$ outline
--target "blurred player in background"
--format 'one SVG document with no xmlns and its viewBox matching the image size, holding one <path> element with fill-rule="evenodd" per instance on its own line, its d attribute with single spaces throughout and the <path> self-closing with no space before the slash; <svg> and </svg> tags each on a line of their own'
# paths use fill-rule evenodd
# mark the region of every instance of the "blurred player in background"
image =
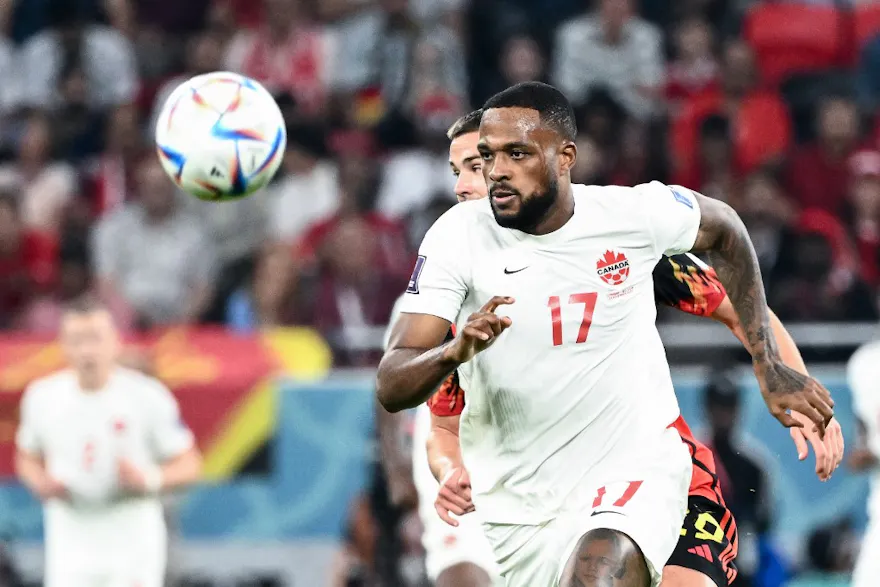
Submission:
<svg viewBox="0 0 880 587">
<path fill-rule="evenodd" d="M 867 505 L 869 521 L 861 545 L 861 550 L 853 572 L 852 587 L 875 587 L 880 579 L 880 467 L 880 404 L 880 342 L 871 342 L 862 347 L 850 358 L 847 369 L 848 384 L 852 394 L 855 414 L 858 420 L 859 433 L 859 446 L 852 453 L 849 460 L 850 467 L 857 471 L 871 472 L 870 492 Z"/>
<path fill-rule="evenodd" d="M 731 544 L 727 544 L 725 550 L 721 553 L 722 557 L 722 562 L 724 563 L 728 562 L 732 558 L 735 553 L 735 532 L 732 520 L 731 520 L 728 512 L 721 520 L 721 525 L 717 522 L 715 522 L 715 527 L 713 528 L 711 533 L 707 533 L 705 526 L 707 522 L 707 514 L 709 519 L 713 519 L 711 515 L 701 511 L 694 511 L 690 517 L 693 517 L 692 521 L 696 527 L 695 532 L 697 538 L 699 539 L 701 534 L 713 537 L 717 535 L 721 538 L 722 537 L 731 539 L 733 541 Z M 674 260 L 669 260 L 669 264 L 677 271 L 676 275 L 680 281 L 683 281 L 682 276 L 684 274 L 690 275 L 691 278 L 700 278 L 705 280 L 705 276 L 700 275 L 703 274 L 707 268 L 703 266 L 696 260 L 688 257 L 685 258 L 690 262 L 685 262 L 684 269 L 685 273 L 682 273 L 682 267 L 680 264 L 676 264 Z M 462 172 L 461 167 L 463 163 L 466 168 L 467 173 L 476 173 L 481 162 L 480 160 L 475 158 L 461 157 L 457 157 L 456 149 L 452 148 L 451 151 L 452 160 L 454 168 L 459 174 L 459 184 L 462 184 Z M 720 494 L 717 493 L 717 490 L 713 492 L 716 488 L 717 482 L 711 482 L 715 477 L 711 475 L 703 478 L 707 480 L 705 481 L 711 484 L 711 487 L 707 487 L 707 491 L 710 497 L 717 497 L 717 501 L 716 505 L 720 506 L 723 512 L 727 512 L 726 511 L 723 506 L 723 501 L 721 498 Z M 817 459 L 817 472 L 820 472 L 820 475 L 830 474 L 830 472 L 836 464 L 836 461 L 832 466 L 825 458 Z M 459 469 L 458 471 L 454 470 L 446 469 L 452 476 L 456 477 L 456 481 L 463 486 L 467 486 L 470 484 L 467 480 L 460 477 L 462 474 L 464 475 L 468 474 L 460 466 L 460 460 L 458 465 Z M 488 331 L 483 331 L 487 334 L 487 339 L 491 339 L 495 336 L 498 336 L 505 328 L 505 327 L 510 325 L 508 322 L 507 324 L 503 324 L 498 328 L 492 327 L 492 334 Z M 728 579 L 732 579 L 735 572 L 731 570 L 728 572 L 722 573 L 720 576 L 720 581 L 716 578 L 716 582 L 720 584 L 722 582 L 726 583 Z M 704 553 L 701 556 L 705 561 L 712 562 L 711 555 L 706 551 L 702 551 L 700 546 L 697 549 Z M 699 456 L 696 453 L 697 446 L 691 446 L 692 455 L 694 458 L 694 465 L 696 469 L 697 462 L 696 457 Z M 526 151 L 521 144 L 510 148 L 511 151 Z M 600 543 L 607 542 L 614 542 L 613 538 L 606 537 L 602 539 L 596 538 Z M 418 294 L 418 288 L 416 283 L 415 292 L 413 286 L 412 282 L 409 290 L 408 290 L 410 294 Z M 460 410 L 463 405 L 463 395 L 456 404 L 460 415 Z M 780 413 L 775 413 L 775 415 L 785 422 L 788 421 L 789 425 L 792 423 L 789 418 L 780 417 Z M 799 452 L 802 458 L 805 458 L 805 451 L 799 443 Z M 457 435 L 457 428 L 459 427 L 455 426 L 454 443 L 456 446 L 457 451 Z M 778 412 L 778 405 L 774 406 L 769 400 L 767 404 L 771 404 L 771 408 L 774 408 L 774 412 Z M 497 202 L 493 202 L 493 210 L 495 213 L 497 220 L 499 215 L 494 205 Z M 719 299 L 724 298 L 723 289 L 719 288 L 718 287 L 718 291 L 721 292 Z M 600 495 L 596 499 L 601 502 L 603 490 L 599 489 Z M 441 401 L 448 404 L 449 398 L 445 398 L 441 396 Z M 458 190 L 459 192 L 459 198 L 466 197 L 466 195 L 462 193 L 462 190 Z M 518 153 L 510 156 L 514 160 L 520 157 Z M 414 275 L 414 279 L 418 279 L 419 268 Z M 458 414 L 453 414 L 456 424 L 458 420 Z M 420 263 L 425 263 L 426 261 L 425 257 L 421 257 Z M 510 198 L 515 196 L 508 195 L 504 196 L 501 196 L 501 198 Z M 625 572 L 625 567 L 617 570 L 621 573 Z M 692 582 L 686 583 L 691 585 L 698 584 L 706 584 L 704 583 L 697 583 Z M 453 389 L 457 386 L 444 385 L 444 387 L 448 387 Z M 541 112 L 541 118 L 543 122 L 545 112 Z M 632 488 L 632 482 L 626 491 L 629 492 Z M 686 430 L 686 424 L 682 421 L 680 423 Z M 449 473 L 444 477 L 448 480 L 450 476 Z M 452 403 L 455 407 L 456 403 L 453 397 Z M 436 471 L 435 471 L 440 477 L 443 473 Z M 623 502 L 623 497 L 617 500 L 619 502 Z M 463 511 L 459 511 L 459 513 L 463 513 L 471 510 L 465 510 Z M 727 532 L 722 531 L 722 526 L 724 526 Z M 686 530 L 683 530 L 681 534 L 686 535 Z M 565 571 L 571 575 L 571 569 Z M 537 572 L 542 572 L 546 574 L 546 569 Z M 522 201 L 518 203 L 521 205 L 525 205 Z M 453 239 L 457 244 L 459 239 Z M 633 496 L 631 495 L 627 496 L 627 500 Z M 660 266 L 665 265 L 661 260 Z M 708 458 L 711 459 L 711 454 L 708 454 Z M 596 504 L 594 501 L 593 507 L 596 508 Z M 442 512 L 440 507 L 438 507 L 438 511 Z M 654 197 L 661 197 L 661 195 L 659 194 Z M 680 302 L 680 300 L 675 300 L 675 302 Z M 687 436 L 689 436 L 689 431 L 687 431 Z M 826 472 L 825 470 L 826 468 L 830 469 Z M 689 208 L 693 209 L 692 204 Z M 527 156 L 524 153 L 523 158 Z M 519 271 L 514 271 L 511 273 L 515 273 Z M 596 515 L 595 509 L 593 515 Z M 478 196 L 481 194 L 473 194 Z M 440 500 L 438 497 L 438 505 Z M 614 505 L 618 505 L 616 501 Z M 655 576 L 655 580 L 659 577 Z M 471 165 L 471 168 L 466 166 Z M 468 491 L 469 494 L 469 487 L 467 487 Z M 635 491 L 630 492 L 635 494 Z M 694 269 L 690 270 L 692 266 Z M 441 491 L 441 498 L 442 496 L 442 489 Z M 467 500 L 469 503 L 469 496 Z M 504 200 L 506 202 L 510 200 Z M 507 273 L 506 269 L 504 273 Z M 695 292 L 689 292 L 693 294 Z M 729 301 L 727 305 L 730 305 Z M 676 424 L 680 424 L 677 421 Z M 684 521 L 687 523 L 687 519 Z M 472 315 L 472 320 L 474 317 Z M 579 340 L 578 342 L 583 342 Z M 678 430 L 681 432 L 683 430 Z M 707 453 L 709 451 L 704 451 Z M 723 569 L 726 571 L 728 569 Z M 685 440 L 687 441 L 687 437 Z M 842 449 L 842 445 L 840 448 Z M 534 565 L 534 561 L 532 564 Z M 589 569 L 587 572 L 589 573 Z M 667 578 L 667 582 L 669 581 Z"/>
<path fill-rule="evenodd" d="M 16 470 L 20 479 L 44 504 L 46 557 L 45 580 L 46 587 L 161 587 L 164 582 L 167 534 L 159 493 L 173 490 L 199 480 L 202 459 L 189 429 L 182 422 L 176 401 L 168 389 L 156 379 L 119 365 L 120 339 L 107 309 L 92 299 L 83 299 L 68 307 L 62 320 L 60 342 L 71 367 L 31 383 L 22 397 L 20 427 L 17 434 Z"/>
</svg>

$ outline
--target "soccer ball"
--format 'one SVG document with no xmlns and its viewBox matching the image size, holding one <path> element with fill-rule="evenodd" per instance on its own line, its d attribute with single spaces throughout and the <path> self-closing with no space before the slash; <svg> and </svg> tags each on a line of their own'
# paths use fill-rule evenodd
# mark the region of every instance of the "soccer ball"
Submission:
<svg viewBox="0 0 880 587">
<path fill-rule="evenodd" d="M 163 167 L 172 180 L 185 191 L 201 199 L 213 201 L 235 200 L 251 194 L 265 186 L 278 170 L 286 147 L 286 130 L 281 112 L 269 92 L 255 81 L 235 73 L 215 72 L 197 76 L 181 84 L 168 98 L 158 118 L 156 132 L 157 152 Z"/>
</svg>

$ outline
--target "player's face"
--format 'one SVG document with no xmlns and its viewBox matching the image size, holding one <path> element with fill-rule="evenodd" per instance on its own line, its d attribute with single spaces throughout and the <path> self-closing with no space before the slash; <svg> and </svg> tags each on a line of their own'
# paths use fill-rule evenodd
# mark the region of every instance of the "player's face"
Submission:
<svg viewBox="0 0 880 587">
<path fill-rule="evenodd" d="M 570 148 L 565 156 L 569 161 L 561 162 L 560 157 L 566 144 L 555 131 L 542 125 L 537 111 L 525 108 L 500 108 L 487 110 L 482 116 L 478 148 L 483 164 L 483 174 L 486 180 L 493 213 L 498 224 L 507 228 L 514 228 L 529 232 L 548 216 L 558 198 L 558 176 L 575 162 Z"/>
<path fill-rule="evenodd" d="M 477 146 L 479 139 L 479 132 L 472 132 L 457 137 L 450 143 L 449 154 L 449 160 L 450 166 L 456 178 L 455 193 L 459 202 L 470 200 L 482 199 L 488 195 L 486 183 L 482 173 L 482 161 Z"/>
<path fill-rule="evenodd" d="M 61 341 L 66 355 L 72 367 L 82 376 L 89 378 L 99 377 L 110 369 L 118 356 L 119 348 L 119 338 L 110 314 L 102 309 L 90 312 L 66 314 L 62 322 L 61 333 Z"/>
</svg>

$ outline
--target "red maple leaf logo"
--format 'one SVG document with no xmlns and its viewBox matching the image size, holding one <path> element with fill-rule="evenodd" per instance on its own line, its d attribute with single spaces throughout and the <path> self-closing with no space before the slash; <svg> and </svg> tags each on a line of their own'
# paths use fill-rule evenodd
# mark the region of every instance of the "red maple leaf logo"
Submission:
<svg viewBox="0 0 880 587">
<path fill-rule="evenodd" d="M 621 253 L 616 253 L 607 249 L 603 256 L 596 263 L 597 269 L 597 273 L 602 280 L 611 285 L 620 285 L 626 280 L 629 274 L 629 263 L 625 255 Z"/>
</svg>

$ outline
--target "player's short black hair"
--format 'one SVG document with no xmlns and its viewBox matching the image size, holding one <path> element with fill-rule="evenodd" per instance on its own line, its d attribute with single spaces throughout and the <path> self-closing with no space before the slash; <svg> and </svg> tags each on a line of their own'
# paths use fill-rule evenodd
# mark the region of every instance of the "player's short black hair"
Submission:
<svg viewBox="0 0 880 587">
<path fill-rule="evenodd" d="M 508 88 L 496 94 L 487 100 L 482 109 L 484 111 L 495 108 L 525 108 L 537 111 L 542 122 L 554 128 L 565 140 L 574 141 L 577 135 L 577 128 L 575 115 L 571 104 L 561 91 L 550 85 L 539 82 L 524 82 Z"/>
<path fill-rule="evenodd" d="M 478 109 L 462 116 L 451 125 L 447 131 L 447 138 L 451 141 L 463 135 L 479 131 L 480 123 L 483 111 L 482 109 Z"/>
</svg>

